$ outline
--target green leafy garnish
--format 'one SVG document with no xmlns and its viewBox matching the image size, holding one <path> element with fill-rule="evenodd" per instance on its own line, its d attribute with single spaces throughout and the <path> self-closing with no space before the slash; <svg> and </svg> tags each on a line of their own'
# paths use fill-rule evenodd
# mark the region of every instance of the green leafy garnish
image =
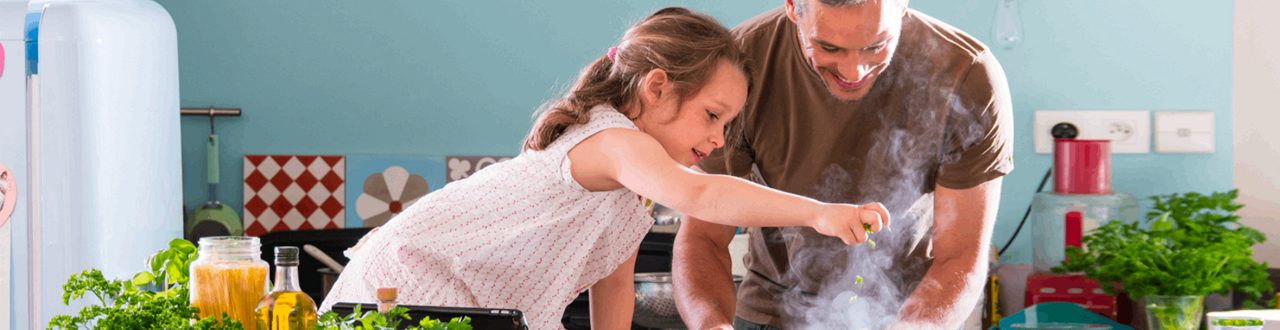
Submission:
<svg viewBox="0 0 1280 330">
<path fill-rule="evenodd" d="M 411 321 L 407 308 L 398 306 L 393 308 L 386 313 L 380 313 L 376 310 L 362 311 L 362 305 L 356 305 L 351 313 L 344 316 L 331 311 L 322 314 L 318 319 L 319 329 L 324 330 L 386 329 L 398 329 L 402 321 Z M 424 318 L 416 325 L 405 327 L 409 330 L 471 330 L 470 317 L 456 317 L 446 322 L 429 318 Z"/>
<path fill-rule="evenodd" d="M 876 246 L 876 245 L 875 241 L 871 239 L 871 234 L 875 233 L 872 229 L 871 225 L 869 224 L 865 224 L 864 222 L 863 226 L 867 236 L 867 238 L 866 242 L 869 248 L 874 250 Z"/>
<path fill-rule="evenodd" d="M 872 229 L 871 224 L 862 224 L 867 237 L 866 243 L 870 249 L 874 250 L 877 244 L 871 238 L 871 234 L 876 233 Z M 855 278 L 855 285 L 859 285 L 863 283 L 863 278 L 858 274 Z M 851 304 L 856 303 L 858 297 L 855 293 L 850 297 L 849 302 Z"/>
<path fill-rule="evenodd" d="M 1225 326 L 1260 326 L 1265 325 L 1263 321 L 1259 319 L 1217 319 L 1212 322 L 1212 325 Z"/>
</svg>

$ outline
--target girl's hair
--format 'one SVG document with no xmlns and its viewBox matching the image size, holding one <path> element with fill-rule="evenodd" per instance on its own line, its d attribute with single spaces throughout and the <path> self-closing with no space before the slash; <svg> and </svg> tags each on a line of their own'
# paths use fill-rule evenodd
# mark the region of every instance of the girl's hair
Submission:
<svg viewBox="0 0 1280 330">
<path fill-rule="evenodd" d="M 675 95 L 679 98 L 697 93 L 723 58 L 746 73 L 745 56 L 738 47 L 731 33 L 711 17 L 680 7 L 670 7 L 659 10 L 627 30 L 613 54 L 599 57 L 584 70 L 565 96 L 544 106 L 523 146 L 527 150 L 543 150 L 563 134 L 568 127 L 589 122 L 591 108 L 603 104 L 618 109 L 635 100 L 642 78 L 654 69 L 663 69 L 674 86 Z M 641 116 L 638 111 L 624 114 L 633 120 Z"/>
</svg>

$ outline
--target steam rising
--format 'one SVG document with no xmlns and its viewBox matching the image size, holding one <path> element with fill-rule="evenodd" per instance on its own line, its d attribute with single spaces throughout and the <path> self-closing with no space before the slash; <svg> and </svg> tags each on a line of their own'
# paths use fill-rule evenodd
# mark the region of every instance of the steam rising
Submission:
<svg viewBox="0 0 1280 330">
<path fill-rule="evenodd" d="M 837 239 L 819 236 L 802 228 L 781 228 L 781 239 L 794 243 L 801 242 L 807 247 L 794 252 L 789 269 L 781 283 L 799 283 L 796 287 L 782 292 L 782 307 L 787 329 L 883 329 L 894 323 L 904 302 L 920 282 L 932 261 L 930 242 L 926 239 L 933 221 L 933 181 L 928 178 L 938 175 L 938 167 L 957 160 L 948 148 L 957 145 L 969 145 L 983 138 L 986 126 L 981 123 L 978 105 L 965 105 L 955 95 L 955 84 L 945 83 L 955 79 L 934 75 L 948 70 L 933 67 L 932 61 L 900 61 L 892 65 L 858 109 L 870 113 L 864 118 L 880 123 L 872 135 L 881 138 L 875 141 L 857 141 L 872 144 L 866 154 L 854 156 L 849 163 L 867 176 L 856 180 L 847 170 L 836 164 L 830 164 L 823 169 L 821 178 L 809 196 L 827 202 L 882 203 L 887 207 L 893 220 L 890 229 L 875 233 L 878 249 L 872 250 L 864 245 L 846 247 Z M 895 105 L 870 103 L 886 99 L 876 94 L 887 90 L 915 93 L 908 98 L 897 97 Z M 902 49 L 898 50 L 926 55 L 935 50 L 934 45 L 924 45 L 918 49 Z M 943 122 L 948 123 L 945 135 L 938 127 Z M 854 284 L 858 275 L 864 279 L 863 284 Z M 819 279 L 819 285 L 803 279 Z M 940 103 L 949 108 L 938 112 Z M 890 111 L 908 111 L 905 115 Z M 851 304 L 850 297 L 858 296 Z"/>
</svg>

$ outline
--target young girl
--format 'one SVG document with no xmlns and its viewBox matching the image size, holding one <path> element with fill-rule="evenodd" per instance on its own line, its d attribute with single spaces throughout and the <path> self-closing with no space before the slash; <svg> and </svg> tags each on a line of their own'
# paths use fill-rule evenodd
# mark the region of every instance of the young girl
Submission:
<svg viewBox="0 0 1280 330">
<path fill-rule="evenodd" d="M 877 232 L 890 219 L 880 204 L 857 205 L 829 204 L 759 186 L 734 177 L 702 174 L 690 168 L 724 143 L 725 126 L 744 108 L 748 87 L 742 55 L 729 32 L 713 19 L 680 7 L 661 10 L 630 28 L 617 46 L 589 66 L 564 98 L 552 103 L 536 122 L 518 157 L 492 166 L 425 196 L 373 233 L 349 253 L 351 260 L 320 308 L 327 311 L 335 302 L 370 302 L 379 287 L 398 287 L 400 304 L 520 309 L 534 329 L 561 328 L 560 318 L 567 305 L 584 290 L 590 290 L 592 328 L 629 329 L 634 301 L 633 269 L 639 244 L 654 222 L 646 211 L 647 198 L 703 220 L 738 226 L 807 226 L 852 245 L 865 241 L 864 223 Z"/>
</svg>

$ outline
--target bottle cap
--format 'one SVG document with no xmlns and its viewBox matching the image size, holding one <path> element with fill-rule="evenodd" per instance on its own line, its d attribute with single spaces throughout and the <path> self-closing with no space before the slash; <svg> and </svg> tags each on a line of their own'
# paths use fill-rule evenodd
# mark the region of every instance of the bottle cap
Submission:
<svg viewBox="0 0 1280 330">
<path fill-rule="evenodd" d="M 278 266 L 299 266 L 299 249 L 294 246 L 278 246 L 274 249 L 276 264 Z"/>
<path fill-rule="evenodd" d="M 393 301 L 397 299 L 397 288 L 378 288 L 376 291 L 377 299 L 380 301 Z"/>
</svg>

